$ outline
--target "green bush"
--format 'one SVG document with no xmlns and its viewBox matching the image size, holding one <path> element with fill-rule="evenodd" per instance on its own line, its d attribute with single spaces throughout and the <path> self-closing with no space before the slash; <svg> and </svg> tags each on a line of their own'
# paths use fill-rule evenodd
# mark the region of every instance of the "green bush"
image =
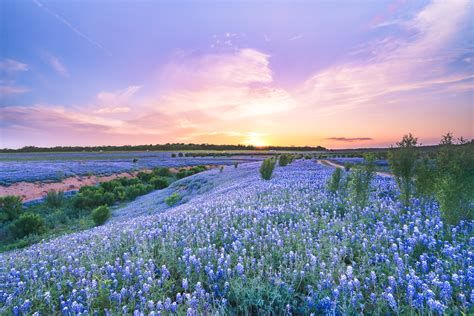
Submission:
<svg viewBox="0 0 474 316">
<path fill-rule="evenodd" d="M 171 156 L 172 158 L 176 158 L 176 154 L 174 153 L 172 153 Z"/>
<path fill-rule="evenodd" d="M 178 203 L 182 198 L 182 196 L 178 193 L 176 192 L 172 194 L 165 199 L 165 203 L 169 206 L 172 206 Z"/>
<path fill-rule="evenodd" d="M 289 155 L 285 154 L 284 154 L 279 157 L 279 165 L 282 166 L 287 166 L 289 164 L 290 160 L 290 159 Z"/>
<path fill-rule="evenodd" d="M 183 153 L 179 153 L 178 155 L 179 157 L 183 157 Z"/>
<path fill-rule="evenodd" d="M 21 214 L 23 212 L 23 208 L 21 198 L 17 196 L 6 196 L 4 197 L 0 197 L 0 219 L 2 223 L 14 220 L 18 218 Z"/>
<path fill-rule="evenodd" d="M 364 157 L 365 162 L 363 166 L 358 166 L 352 173 L 349 178 L 349 187 L 351 196 L 355 205 L 361 208 L 367 206 L 369 198 L 370 192 L 370 185 L 373 178 L 375 174 L 375 156 L 372 154 L 365 154 Z"/>
<path fill-rule="evenodd" d="M 31 234 L 39 235 L 45 232 L 46 228 L 44 220 L 39 214 L 29 213 L 30 212 L 20 215 L 18 219 L 13 222 L 10 227 L 10 231 L 15 238 L 22 238 Z"/>
<path fill-rule="evenodd" d="M 270 180 L 274 169 L 275 168 L 275 164 L 276 162 L 274 158 L 272 157 L 273 158 L 268 158 L 263 161 L 260 167 L 260 172 L 262 179 L 266 180 Z"/>
<path fill-rule="evenodd" d="M 238 163 L 236 161 L 234 164 L 234 168 L 238 168 Z"/>
<path fill-rule="evenodd" d="M 169 186 L 169 182 L 167 178 L 160 176 L 155 176 L 151 178 L 150 183 L 154 188 L 155 189 L 161 189 L 165 188 Z"/>
<path fill-rule="evenodd" d="M 346 172 L 349 172 L 353 165 L 352 163 L 347 162 L 344 164 L 344 168 Z"/>
<path fill-rule="evenodd" d="M 110 211 L 108 207 L 104 205 L 103 205 L 94 209 L 91 214 L 93 220 L 96 226 L 98 226 L 104 224 L 110 217 Z"/>
<path fill-rule="evenodd" d="M 336 168 L 332 174 L 330 180 L 329 178 L 328 186 L 328 190 L 333 193 L 335 193 L 338 191 L 342 177 L 342 169 L 340 168 Z"/>
<path fill-rule="evenodd" d="M 149 182 L 154 175 L 154 172 L 144 172 L 142 171 L 138 173 L 137 176 L 141 181 L 145 182 Z"/>
<path fill-rule="evenodd" d="M 401 141 L 397 143 L 398 148 L 392 149 L 388 154 L 388 158 L 391 170 L 393 174 L 401 193 L 401 198 L 405 205 L 408 205 L 414 190 L 414 180 L 417 158 L 418 154 L 416 148 L 418 141 L 410 132 L 408 135 L 404 135 Z"/>
<path fill-rule="evenodd" d="M 158 168 L 153 170 L 153 175 L 161 176 L 166 177 L 172 176 L 171 175 L 171 173 L 169 169 L 170 168 L 166 168 L 162 167 L 164 168 Z"/>
<path fill-rule="evenodd" d="M 59 191 L 49 190 L 45 198 L 45 201 L 47 205 L 51 208 L 57 208 L 62 206 L 64 202 L 65 198 L 64 197 L 64 193 L 63 191 Z"/>
<path fill-rule="evenodd" d="M 474 220 L 474 144 L 458 145 L 442 143 L 442 147 L 437 154 L 436 161 L 437 170 L 436 175 L 436 181 L 434 186 L 435 196 L 439 203 L 442 217 L 446 223 L 454 225 L 458 223 L 462 220 Z M 442 138 L 446 141 L 447 135 Z"/>
<path fill-rule="evenodd" d="M 435 191 L 436 173 L 436 167 L 434 162 L 425 157 L 426 158 L 422 159 L 416 164 L 414 178 L 415 193 L 416 193 L 418 197 L 424 197 L 428 198 L 432 197 Z"/>
</svg>

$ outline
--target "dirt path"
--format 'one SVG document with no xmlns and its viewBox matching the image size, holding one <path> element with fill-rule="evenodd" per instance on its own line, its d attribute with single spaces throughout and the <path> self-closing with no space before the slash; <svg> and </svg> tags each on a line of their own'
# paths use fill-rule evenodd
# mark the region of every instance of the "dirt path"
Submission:
<svg viewBox="0 0 474 316">
<path fill-rule="evenodd" d="M 344 166 L 339 164 L 332 161 L 326 160 L 318 160 L 317 162 L 324 165 L 333 167 L 338 168 L 342 168 L 342 169 L 346 168 Z M 381 172 L 377 171 L 376 174 L 380 176 L 387 177 L 392 177 L 394 176 L 390 173 L 386 172 Z"/>
<path fill-rule="evenodd" d="M 128 172 L 114 174 L 107 176 L 81 176 L 69 177 L 59 182 L 18 182 L 8 186 L 0 186 L 0 197 L 10 195 L 20 196 L 23 202 L 34 200 L 44 197 L 48 191 L 54 190 L 55 191 L 62 191 L 66 192 L 79 190 L 81 187 L 91 185 L 96 185 L 100 183 L 110 181 L 122 177 L 130 178 L 138 176 L 136 175 L 141 171 L 146 172 L 150 172 L 150 169 L 144 169 L 139 171 Z M 183 167 L 181 168 L 169 168 L 172 173 L 177 173 L 181 169 L 188 169 L 192 167 Z M 209 169 L 219 167 L 214 165 L 205 166 Z"/>
</svg>

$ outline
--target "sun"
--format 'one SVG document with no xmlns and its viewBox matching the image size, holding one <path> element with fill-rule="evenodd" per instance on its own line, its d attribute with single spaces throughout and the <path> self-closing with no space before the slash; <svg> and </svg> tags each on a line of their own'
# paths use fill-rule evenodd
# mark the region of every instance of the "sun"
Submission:
<svg viewBox="0 0 474 316">
<path fill-rule="evenodd" d="M 244 144 L 247 145 L 252 145 L 256 147 L 263 147 L 267 146 L 266 142 L 265 141 L 260 135 L 252 133 L 245 139 Z"/>
</svg>

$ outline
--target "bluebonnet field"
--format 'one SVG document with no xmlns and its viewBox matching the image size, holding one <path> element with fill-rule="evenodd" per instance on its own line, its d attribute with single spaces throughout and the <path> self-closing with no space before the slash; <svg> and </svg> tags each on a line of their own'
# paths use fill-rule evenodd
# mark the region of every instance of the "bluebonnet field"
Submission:
<svg viewBox="0 0 474 316">
<path fill-rule="evenodd" d="M 343 165 L 347 163 L 355 165 L 361 165 L 365 162 L 364 158 L 360 157 L 341 157 L 337 158 L 331 158 L 327 160 L 333 161 L 339 164 Z M 387 160 L 385 159 L 379 159 L 374 161 L 374 163 L 378 169 L 386 171 L 389 171 L 389 164 Z"/>
<path fill-rule="evenodd" d="M 132 152 L 110 153 L 30 153 L 8 154 L 0 154 L 0 185 L 8 185 L 16 182 L 25 181 L 29 182 L 51 180 L 55 181 L 60 180 L 66 177 L 77 176 L 82 176 L 92 174 L 102 176 L 118 173 L 134 171 L 147 168 L 166 167 L 179 167 L 205 165 L 215 164 L 216 165 L 229 165 L 236 162 L 238 163 L 262 160 L 258 157 L 241 156 L 223 157 L 180 157 L 172 158 L 170 152 Z M 133 159 L 138 159 L 134 163 Z"/>
<path fill-rule="evenodd" d="M 203 194 L 194 195 L 185 203 L 161 213 L 145 216 L 135 216 L 143 209 L 163 202 L 155 192 L 127 205 L 127 211 L 108 224 L 86 231 L 69 235 L 22 250 L 0 254 L 1 280 L 4 285 L 0 290 L 0 313 L 26 314 L 38 312 L 43 315 L 58 312 L 68 315 L 90 312 L 164 314 L 175 313 L 193 315 L 205 313 L 269 312 L 303 314 L 351 314 L 358 313 L 379 314 L 432 313 L 472 313 L 474 301 L 474 223 L 462 222 L 445 234 L 437 205 L 433 202 L 423 203 L 414 200 L 412 208 L 403 213 L 394 181 L 386 177 L 375 177 L 369 207 L 361 210 L 352 207 L 348 197 L 331 194 L 325 189 L 326 181 L 333 169 L 301 159 L 286 167 L 277 168 L 271 181 L 260 180 L 257 163 L 225 168 L 222 173 L 214 169 L 191 177 L 212 181 L 212 187 Z M 348 205 L 344 216 L 340 215 L 341 205 Z"/>
</svg>

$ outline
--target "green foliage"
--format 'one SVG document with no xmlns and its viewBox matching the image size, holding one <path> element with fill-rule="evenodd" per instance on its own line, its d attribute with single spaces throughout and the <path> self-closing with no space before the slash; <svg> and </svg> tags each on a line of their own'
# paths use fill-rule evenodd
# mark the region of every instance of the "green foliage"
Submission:
<svg viewBox="0 0 474 316">
<path fill-rule="evenodd" d="M 161 189 L 165 188 L 169 186 L 169 182 L 167 178 L 162 176 L 154 176 L 150 179 L 149 183 L 156 189 Z"/>
<path fill-rule="evenodd" d="M 179 157 L 183 157 L 183 153 L 179 153 L 178 155 Z"/>
<path fill-rule="evenodd" d="M 435 196 L 439 203 L 443 219 L 449 224 L 456 224 L 462 220 L 474 220 L 474 144 L 458 146 L 449 143 L 445 143 L 438 153 L 436 159 L 436 168 L 437 166 L 436 180 L 434 187 Z M 450 134 L 443 136 L 442 142 L 449 139 Z"/>
<path fill-rule="evenodd" d="M 338 191 L 342 177 L 342 172 L 341 168 L 336 168 L 332 174 L 332 175 L 328 183 L 328 190 L 333 193 L 335 193 Z"/>
<path fill-rule="evenodd" d="M 49 190 L 45 198 L 45 201 L 47 205 L 51 208 L 57 208 L 62 206 L 64 202 L 64 193 L 63 191 L 59 191 Z"/>
<path fill-rule="evenodd" d="M 17 196 L 6 196 L 4 197 L 0 197 L 0 221 L 3 223 L 17 219 L 21 214 L 23 212 L 23 208 L 21 198 Z"/>
<path fill-rule="evenodd" d="M 174 153 L 172 153 L 171 156 L 172 158 L 176 158 L 176 154 Z"/>
<path fill-rule="evenodd" d="M 284 154 L 279 157 L 279 165 L 282 166 L 287 166 L 290 162 L 290 155 Z"/>
<path fill-rule="evenodd" d="M 238 163 L 236 161 L 234 164 L 234 168 L 238 168 Z"/>
<path fill-rule="evenodd" d="M 220 173 L 222 173 L 224 169 L 224 166 L 221 166 L 219 169 Z"/>
<path fill-rule="evenodd" d="M 176 204 L 180 201 L 181 201 L 182 197 L 179 193 L 176 192 L 172 194 L 165 199 L 165 203 L 169 206 L 172 206 Z"/>
<path fill-rule="evenodd" d="M 344 168 L 346 172 L 349 172 L 353 165 L 352 163 L 347 162 L 344 164 Z"/>
<path fill-rule="evenodd" d="M 161 176 L 166 177 L 167 177 L 171 176 L 171 172 L 170 172 L 169 168 L 161 167 L 163 168 L 158 168 L 153 170 L 153 175 Z"/>
<path fill-rule="evenodd" d="M 100 206 L 94 209 L 91 214 L 93 220 L 97 227 L 98 226 L 104 224 L 110 216 L 111 215 L 110 212 L 109 208 L 107 206 L 103 205 L 104 206 Z"/>
<path fill-rule="evenodd" d="M 414 184 L 413 179 L 415 175 L 415 170 L 418 154 L 416 148 L 419 140 L 410 133 L 408 135 L 404 135 L 401 141 L 396 144 L 398 148 L 390 150 L 388 157 L 390 168 L 393 174 L 401 193 L 401 198 L 405 205 L 408 205 L 414 190 Z"/>
<path fill-rule="evenodd" d="M 44 219 L 38 214 L 28 212 L 20 215 L 18 219 L 13 222 L 10 227 L 10 231 L 15 238 L 22 238 L 31 234 L 39 235 L 45 232 L 46 229 Z"/>
<path fill-rule="evenodd" d="M 425 197 L 429 198 L 433 196 L 435 190 L 436 172 L 436 168 L 433 162 L 426 157 L 416 163 L 414 178 L 415 192 L 418 197 Z"/>
<path fill-rule="evenodd" d="M 375 173 L 375 156 L 372 154 L 365 154 L 364 157 L 365 162 L 363 166 L 358 166 L 354 170 L 350 176 L 348 186 L 349 184 L 350 193 L 355 205 L 361 208 L 366 207 L 369 199 L 370 190 L 370 186 L 371 182 L 374 177 Z"/>
<path fill-rule="evenodd" d="M 260 172 L 262 179 L 266 180 L 270 180 L 275 166 L 276 161 L 275 160 L 272 156 L 271 158 L 268 158 L 263 161 L 260 167 Z"/>
<path fill-rule="evenodd" d="M 139 162 L 138 161 L 138 159 L 137 158 L 133 158 L 132 162 L 135 163 Z"/>
</svg>

